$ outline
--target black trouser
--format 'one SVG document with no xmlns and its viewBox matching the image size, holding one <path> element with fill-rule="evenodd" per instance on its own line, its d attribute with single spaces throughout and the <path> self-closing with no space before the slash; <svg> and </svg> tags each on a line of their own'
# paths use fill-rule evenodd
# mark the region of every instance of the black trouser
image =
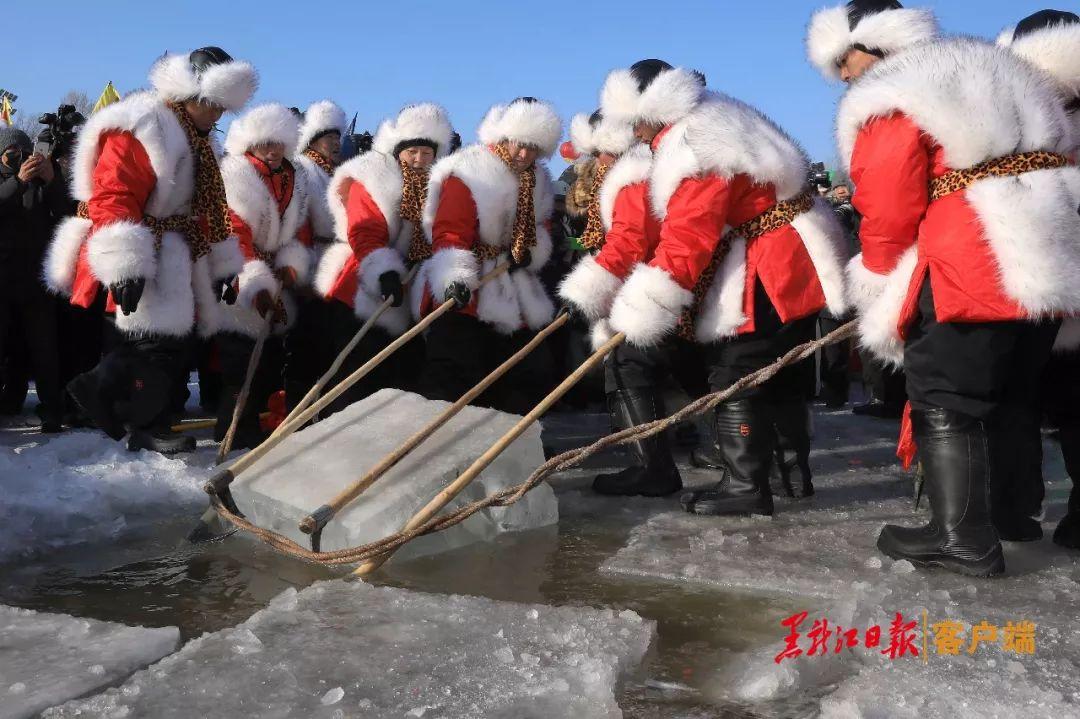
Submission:
<svg viewBox="0 0 1080 719">
<path fill-rule="evenodd" d="M 419 383 L 419 392 L 430 399 L 454 401 L 479 382 L 535 336 L 532 330 L 520 330 L 510 335 L 504 335 L 488 324 L 459 312 L 450 312 L 437 319 L 427 331 L 427 362 Z M 541 343 L 473 403 L 517 414 L 527 414 L 554 386 L 550 346 Z"/>
<path fill-rule="evenodd" d="M 335 356 L 335 340 L 331 318 L 331 303 L 305 293 L 296 293 L 297 318 L 295 323 L 288 331 L 284 338 L 285 360 L 284 378 L 287 408 L 291 411 L 329 367 Z"/>
<path fill-rule="evenodd" d="M 849 394 L 850 380 L 850 362 L 851 340 L 844 340 L 833 345 L 823 348 L 820 353 L 820 376 L 823 397 L 839 402 L 846 402 Z M 821 336 L 825 336 L 845 324 L 846 318 L 837 318 L 827 313 L 822 313 L 817 320 Z"/>
<path fill-rule="evenodd" d="M 24 292 L 17 292 L 10 288 L 0 293 L 0 359 L 5 355 L 13 326 L 17 319 L 30 361 L 27 365 L 35 383 L 41 407 L 39 411 L 43 419 L 59 421 L 63 414 L 63 402 L 60 381 L 60 358 L 55 300 L 43 292 L 34 289 Z"/>
<path fill-rule="evenodd" d="M 115 398 L 119 406 L 118 415 L 122 421 L 132 424 L 136 428 L 160 428 L 170 423 L 172 416 L 172 388 L 186 377 L 191 346 L 190 337 L 135 335 L 116 330 L 112 346 L 99 365 L 102 375 L 102 388 L 109 397 Z M 159 373 L 166 386 L 163 392 L 150 392 L 148 385 L 159 380 L 151 378 L 151 373 Z M 133 416 L 152 418 L 145 422 L 134 421 Z M 131 408 L 128 412 L 123 409 L 125 404 Z"/>
<path fill-rule="evenodd" d="M 902 408 L 907 401 L 906 377 L 904 371 L 887 365 L 866 351 L 861 351 L 860 356 L 863 368 L 862 373 L 864 383 L 869 390 L 871 399 L 878 400 L 891 407 Z"/>
<path fill-rule="evenodd" d="M 390 387 L 408 390 L 413 389 L 419 366 L 423 362 L 424 344 L 418 337 L 408 343 L 353 385 L 322 412 L 320 416 L 328 416 L 384 388 Z M 390 333 L 375 325 L 365 335 L 348 356 L 324 392 L 335 386 L 358 369 L 395 340 Z M 330 328 L 329 334 L 333 339 L 332 351 L 335 356 L 342 351 L 364 323 L 357 318 L 352 308 L 341 302 L 333 301 L 326 304 L 326 318 Z"/>
<path fill-rule="evenodd" d="M 106 327 L 104 310 L 106 298 L 106 294 L 103 290 L 88 309 L 72 305 L 66 299 L 54 298 L 57 308 L 58 334 L 62 348 L 60 355 L 60 386 L 63 387 L 78 375 L 93 369 L 102 358 L 105 327 Z M 67 409 L 73 410 L 69 403 Z"/>
<path fill-rule="evenodd" d="M 700 397 L 707 391 L 706 374 L 700 347 L 677 336 L 669 336 L 656 346 L 642 348 L 626 343 L 619 344 L 604 361 L 605 392 L 610 393 L 619 390 L 661 387 L 668 378 L 673 378 L 692 398 Z"/>
<path fill-rule="evenodd" d="M 264 343 L 258 364 L 253 375 L 249 393 L 238 425 L 254 429 L 258 428 L 259 414 L 266 410 L 269 397 L 282 388 L 282 373 L 284 353 L 281 337 L 269 336 Z M 249 363 L 256 341 L 249 336 L 230 332 L 221 332 L 216 337 L 222 372 L 223 391 L 220 406 L 226 410 L 219 417 L 218 434 L 222 436 L 227 428 L 220 425 L 220 421 L 231 422 L 232 409 L 245 380 Z"/>
<path fill-rule="evenodd" d="M 796 346 L 816 339 L 817 314 L 784 323 L 772 303 L 759 280 L 755 287 L 754 312 L 755 328 L 753 332 L 710 344 L 704 348 L 704 359 L 709 368 L 709 385 L 713 391 L 723 390 L 744 377 L 774 362 Z M 771 402 L 798 399 L 805 400 L 812 385 L 814 367 L 812 357 L 784 368 L 762 386 L 745 390 L 731 399 L 761 397 Z"/>
<path fill-rule="evenodd" d="M 1058 327 L 1059 321 L 1034 322 L 1016 321 L 968 323 L 941 323 L 937 322 L 930 281 L 924 281 L 919 296 L 919 316 L 910 330 L 905 346 L 904 366 L 907 376 L 907 391 L 914 410 L 942 408 L 977 418 L 985 423 L 991 460 L 990 466 L 992 505 L 998 513 L 1007 511 L 1023 517 L 1038 514 L 1044 492 L 1040 474 L 1041 455 L 1038 403 L 1041 375 L 1048 360 Z"/>
</svg>

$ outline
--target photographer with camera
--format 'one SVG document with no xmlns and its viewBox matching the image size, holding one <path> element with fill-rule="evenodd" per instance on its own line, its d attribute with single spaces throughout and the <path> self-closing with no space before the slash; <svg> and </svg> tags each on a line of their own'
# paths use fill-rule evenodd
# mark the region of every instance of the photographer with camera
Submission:
<svg viewBox="0 0 1080 719">
<path fill-rule="evenodd" d="M 42 433 L 60 432 L 63 409 L 59 378 L 56 306 L 40 281 L 42 262 L 54 227 L 67 209 L 67 194 L 59 165 L 47 153 L 48 147 L 33 148 L 29 138 L 23 131 L 10 127 L 0 127 L 0 303 L 0 358 L 9 352 L 14 340 L 12 326 L 17 319 L 24 337 L 22 345 L 29 353 L 29 368 L 37 389 Z"/>
</svg>

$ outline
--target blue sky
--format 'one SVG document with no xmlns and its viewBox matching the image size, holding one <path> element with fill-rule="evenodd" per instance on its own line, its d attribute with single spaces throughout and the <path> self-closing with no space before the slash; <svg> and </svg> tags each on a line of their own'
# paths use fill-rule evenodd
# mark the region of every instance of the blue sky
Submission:
<svg viewBox="0 0 1080 719">
<path fill-rule="evenodd" d="M 380 119 L 409 102 L 430 100 L 443 103 L 466 141 L 474 139 L 476 126 L 489 105 L 528 94 L 552 101 L 567 121 L 576 112 L 595 109 L 600 84 L 609 70 L 649 56 L 705 71 L 710 85 L 761 108 L 801 142 L 814 158 L 831 162 L 835 154 L 832 137 L 833 112 L 842 88 L 828 84 L 804 59 L 803 32 L 812 10 L 827 4 L 821 0 L 738 0 L 633 2 L 552 2 L 473 0 L 332 3 L 231 0 L 89 2 L 46 4 L 6 2 L 4 26 L 25 31 L 8 31 L 0 86 L 20 96 L 15 108 L 34 114 L 52 109 L 67 90 L 78 89 L 95 98 L 110 79 L 123 94 L 145 85 L 148 68 L 163 51 L 184 52 L 201 45 L 218 45 L 259 68 L 262 83 L 255 99 L 301 106 L 328 97 L 359 116 L 358 127 L 374 129 Z M 1048 7 L 1047 0 L 944 0 L 909 4 L 934 7 L 946 32 L 992 37 L 1027 14 Z"/>
</svg>

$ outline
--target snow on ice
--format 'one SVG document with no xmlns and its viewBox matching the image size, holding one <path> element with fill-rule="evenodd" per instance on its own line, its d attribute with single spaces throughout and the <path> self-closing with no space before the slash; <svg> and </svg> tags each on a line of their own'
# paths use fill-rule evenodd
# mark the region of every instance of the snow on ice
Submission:
<svg viewBox="0 0 1080 719">
<path fill-rule="evenodd" d="M 850 416 L 819 415 L 818 442 L 814 457 L 816 497 L 807 502 L 780 500 L 774 518 L 699 518 L 678 511 L 658 513 L 634 530 L 625 546 L 601 566 L 608 575 L 651 578 L 702 586 L 800 598 L 809 616 L 798 626 L 802 656 L 776 662 L 789 628 L 777 626 L 775 643 L 734 657 L 718 678 L 717 697 L 751 703 L 819 694 L 823 717 L 1045 717 L 1057 719 L 1080 712 L 1080 628 L 1075 621 L 1080 611 L 1080 560 L 1048 540 L 1056 521 L 1043 523 L 1048 538 L 1036 544 L 1005 544 L 1007 576 L 992 580 L 972 579 L 940 571 L 917 571 L 909 562 L 887 559 L 874 548 L 878 530 L 887 522 L 911 525 L 927 521 L 926 502 L 916 517 L 913 511 L 912 478 L 897 466 L 888 442 L 875 441 L 871 433 L 894 431 L 894 423 L 853 422 Z M 918 656 L 887 657 L 890 625 L 899 611 L 904 623 L 915 622 Z M 1003 649 L 1004 631 L 1009 622 L 1036 624 L 1035 653 L 1021 654 Z M 882 645 L 871 649 L 863 644 L 836 654 L 837 628 L 858 629 L 860 638 L 875 624 L 882 628 Z M 1060 450 L 1046 444 L 1048 495 L 1062 503 L 1070 485 L 1060 469 Z M 820 618 L 832 629 L 826 655 L 806 656 L 813 643 L 808 634 Z M 940 652 L 935 642 L 954 622 L 962 626 L 958 657 Z M 983 622 L 997 628 L 998 636 L 969 654 L 975 626 Z M 927 651 L 922 646 L 924 616 L 926 621 Z"/>
<path fill-rule="evenodd" d="M 86 695 L 123 680 L 131 674 L 173 652 L 179 644 L 179 630 L 174 627 L 152 629 L 78 618 L 67 615 L 43 613 L 0 605 L 0 719 L 12 719 L 34 716 L 44 709 L 66 701 Z"/>
<path fill-rule="evenodd" d="M 231 488 L 239 508 L 258 525 L 273 529 L 306 545 L 309 539 L 296 528 L 299 521 L 352 483 L 450 405 L 393 389 L 385 389 L 286 439 L 239 478 Z M 467 407 L 418 447 L 329 523 L 323 533 L 321 549 L 329 551 L 367 543 L 399 531 L 409 518 L 462 472 L 520 419 L 516 416 L 478 407 Z M 490 540 L 502 532 L 532 529 L 556 523 L 559 509 L 552 489 L 545 483 L 510 507 L 486 509 L 449 530 L 417 539 L 402 549 L 398 560 L 449 550 L 479 540 Z M 522 482 L 544 460 L 538 425 L 533 425 L 503 453 L 448 507 L 457 507 Z"/>
<path fill-rule="evenodd" d="M 207 504 L 201 487 L 213 462 L 213 451 L 208 445 L 189 457 L 169 458 L 148 451 L 128 452 L 123 443 L 113 441 L 94 431 L 74 431 L 53 437 L 5 433 L 0 445 L 0 489 L 4 498 L 0 510 L 0 564 L 71 545 L 98 543 L 150 533 L 163 518 L 196 517 Z"/>
<path fill-rule="evenodd" d="M 655 634 L 655 624 L 630 611 L 515 604 L 465 596 L 440 596 L 339 580 L 318 583 L 302 591 L 287 590 L 241 625 L 193 640 L 177 653 L 131 677 L 124 685 L 47 711 L 45 717 L 182 717 L 289 716 L 328 717 L 378 716 L 501 717 L 508 719 L 599 719 L 622 716 L 614 695 L 621 677 L 639 665 Z"/>
</svg>

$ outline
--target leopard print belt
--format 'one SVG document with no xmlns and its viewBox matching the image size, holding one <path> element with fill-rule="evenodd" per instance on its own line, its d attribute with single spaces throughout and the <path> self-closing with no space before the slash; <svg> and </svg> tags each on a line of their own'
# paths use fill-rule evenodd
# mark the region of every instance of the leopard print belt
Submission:
<svg viewBox="0 0 1080 719">
<path fill-rule="evenodd" d="M 682 311 L 677 330 L 679 336 L 689 341 L 694 341 L 696 337 L 696 319 L 721 263 L 727 255 L 734 239 L 741 238 L 748 242 L 791 223 L 795 219 L 813 208 L 816 193 L 809 189 L 789 200 L 779 202 L 759 215 L 725 233 L 718 244 L 708 265 L 699 278 L 692 291 L 693 297 L 692 302 Z"/>
<path fill-rule="evenodd" d="M 160 250 L 162 237 L 165 232 L 176 232 L 184 237 L 189 246 L 192 262 L 209 253 L 210 247 L 199 227 L 197 218 L 184 215 L 176 215 L 165 218 L 157 218 L 144 213 L 141 223 L 149 229 L 154 237 L 154 246 L 155 252 Z M 83 219 L 90 219 L 87 202 L 80 201 L 77 206 L 76 216 Z"/>
<path fill-rule="evenodd" d="M 994 177 L 1009 177 L 1039 170 L 1062 168 L 1070 164 L 1068 158 L 1060 154 L 1044 151 L 1032 151 L 1007 156 L 990 160 L 966 169 L 952 171 L 931 181 L 929 187 L 930 202 L 935 201 L 955 192 L 966 189 L 979 180 Z"/>
</svg>

